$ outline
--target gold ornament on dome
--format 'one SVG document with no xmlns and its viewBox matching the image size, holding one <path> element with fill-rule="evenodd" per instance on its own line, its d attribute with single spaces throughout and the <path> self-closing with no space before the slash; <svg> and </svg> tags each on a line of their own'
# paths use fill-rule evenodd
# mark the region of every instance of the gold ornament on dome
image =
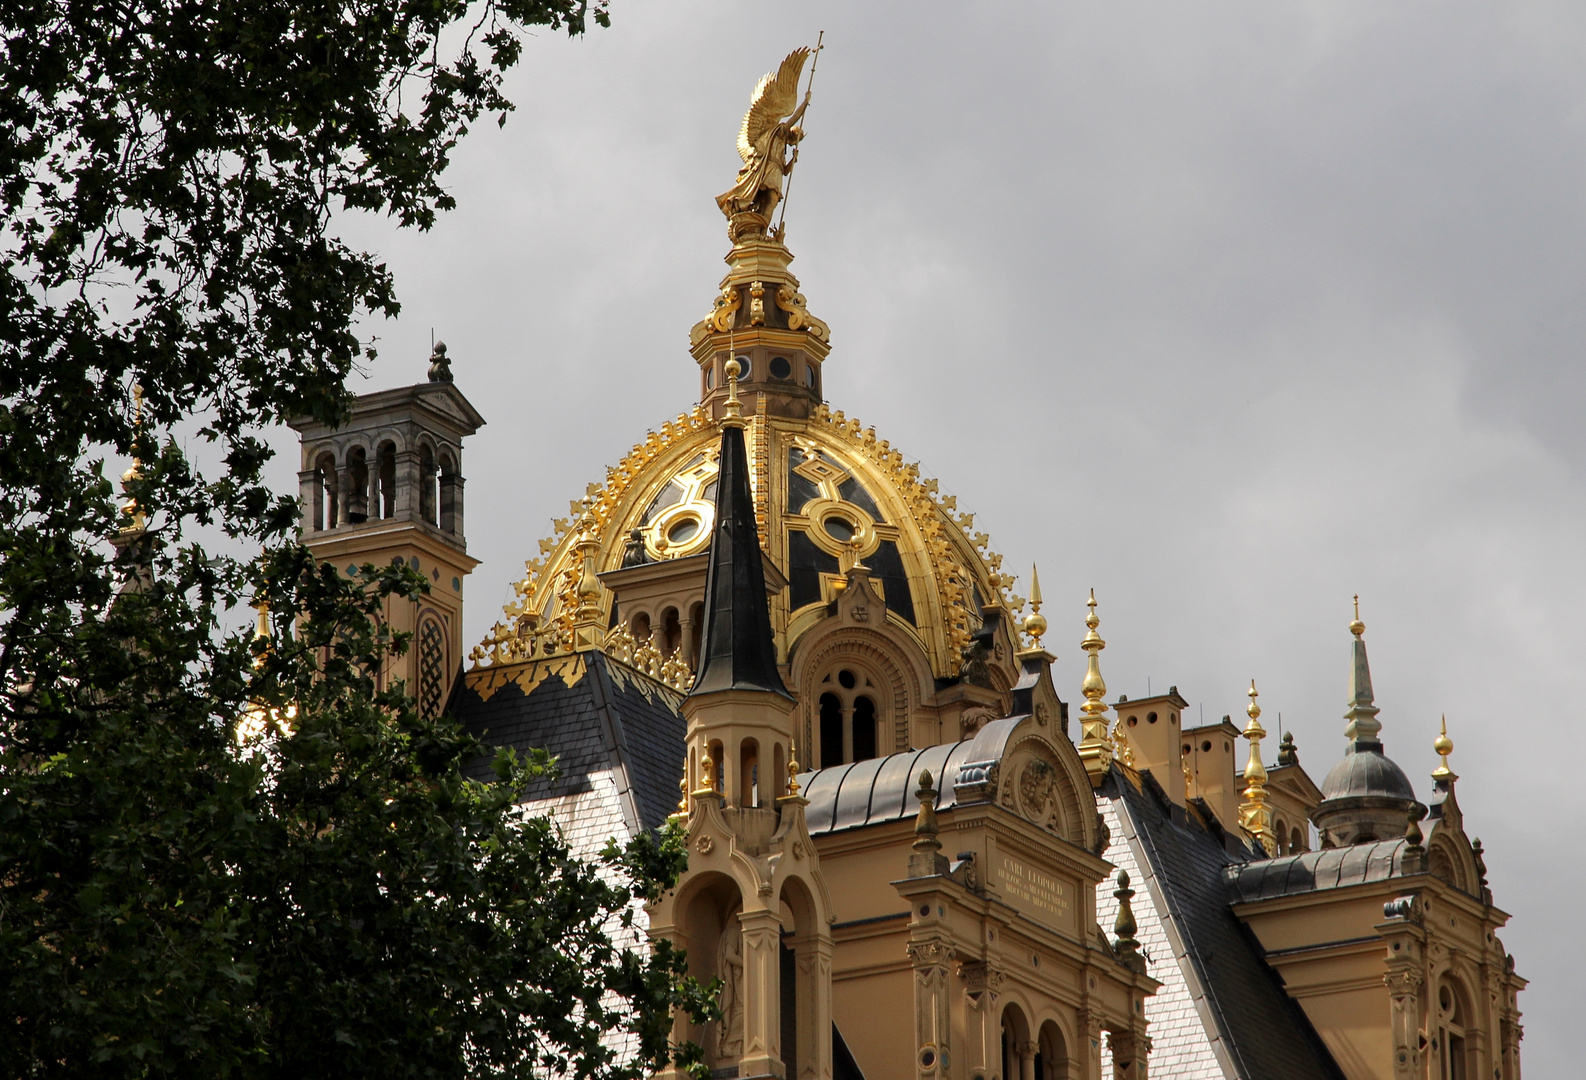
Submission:
<svg viewBox="0 0 1586 1080">
<path fill-rule="evenodd" d="M 804 134 L 798 124 L 809 106 L 810 94 L 807 89 L 801 103 L 798 92 L 804 64 L 812 52 L 807 46 L 791 51 L 775 72 L 763 76 L 757 84 L 737 137 L 737 149 L 743 163 L 733 187 L 717 197 L 717 204 L 728 219 L 730 236 L 735 240 L 768 234 L 773 213 L 784 194 L 784 184 L 797 158 L 797 147 Z"/>
</svg>

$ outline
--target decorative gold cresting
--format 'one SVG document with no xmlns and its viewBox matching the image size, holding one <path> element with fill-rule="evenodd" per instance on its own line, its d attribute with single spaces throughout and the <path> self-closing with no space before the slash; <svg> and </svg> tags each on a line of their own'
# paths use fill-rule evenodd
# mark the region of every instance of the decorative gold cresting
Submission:
<svg viewBox="0 0 1586 1080">
<path fill-rule="evenodd" d="M 1271 857 L 1278 853 L 1277 838 L 1273 828 L 1273 816 L 1266 791 L 1267 773 L 1261 758 L 1260 741 L 1266 734 L 1259 721 L 1261 710 L 1257 700 L 1258 692 L 1253 678 L 1247 693 L 1251 700 L 1247 708 L 1249 720 L 1242 735 L 1250 742 L 1249 758 L 1243 774 L 1246 784 L 1244 798 L 1239 807 L 1239 819 L 1242 830 Z"/>
<path fill-rule="evenodd" d="M 1029 602 L 1031 610 L 1023 622 L 1023 630 L 1031 639 L 1031 651 L 1038 651 L 1042 649 L 1041 638 L 1047 630 L 1048 623 L 1045 617 L 1040 614 L 1040 609 L 1043 603 L 1037 568 L 1032 564 L 1031 588 Z"/>
<path fill-rule="evenodd" d="M 1087 655 L 1087 671 L 1081 688 L 1086 700 L 1081 707 L 1082 717 L 1081 722 L 1082 736 L 1077 748 L 1093 786 L 1099 786 L 1105 778 L 1113 761 L 1114 745 L 1108 730 L 1107 705 L 1104 700 L 1106 685 L 1099 668 L 1099 653 L 1106 644 L 1097 631 L 1099 624 L 1093 588 L 1087 602 L 1089 611 L 1085 620 L 1088 631 L 1080 646 Z"/>
<path fill-rule="evenodd" d="M 1454 748 L 1454 744 L 1447 732 L 1446 713 L 1442 718 L 1440 734 L 1434 741 L 1434 749 L 1441 759 L 1440 766 L 1430 775 L 1435 782 L 1447 781 L 1451 782 L 1458 779 L 1457 775 L 1449 768 L 1448 759 Z"/>
</svg>

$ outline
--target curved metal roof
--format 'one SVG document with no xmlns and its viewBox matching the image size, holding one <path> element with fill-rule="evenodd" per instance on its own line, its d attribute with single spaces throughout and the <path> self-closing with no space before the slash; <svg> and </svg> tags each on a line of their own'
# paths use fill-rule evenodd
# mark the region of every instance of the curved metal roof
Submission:
<svg viewBox="0 0 1586 1080">
<path fill-rule="evenodd" d="M 1402 860 L 1407 841 L 1401 838 L 1320 850 L 1230 867 L 1225 872 L 1232 902 L 1238 903 L 1384 880 L 1404 874 Z"/>
<path fill-rule="evenodd" d="M 971 739 L 808 772 L 798 778 L 802 795 L 810 801 L 804 812 L 809 833 L 816 835 L 903 819 L 917 814 L 919 806 L 915 793 L 921 770 L 930 770 L 937 793 L 935 808 L 939 811 L 964 803 L 985 801 L 985 767 L 1000 760 L 1010 735 L 1027 716 L 1020 715 L 989 722 Z"/>
</svg>

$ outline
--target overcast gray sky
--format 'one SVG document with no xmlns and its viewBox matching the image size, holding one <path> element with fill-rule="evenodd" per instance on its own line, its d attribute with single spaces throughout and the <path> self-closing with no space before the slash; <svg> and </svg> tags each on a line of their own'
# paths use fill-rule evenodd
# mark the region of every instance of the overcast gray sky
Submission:
<svg viewBox="0 0 1586 1080">
<path fill-rule="evenodd" d="M 1293 730 L 1305 765 L 1318 780 L 1342 751 L 1351 594 L 1360 593 L 1387 746 L 1427 798 L 1438 715 L 1447 712 L 1469 831 L 1485 840 L 1497 902 L 1515 917 L 1505 938 L 1527 978 L 1525 1061 L 1532 1076 L 1570 1075 L 1581 981 L 1582 656 L 1586 654 L 1586 433 L 1579 421 L 1586 395 L 1586 6 L 1576 2 L 1233 2 L 764 5 L 613 0 L 613 27 L 573 43 L 549 33 L 533 42 L 509 87 L 521 107 L 502 130 L 481 123 L 448 176 L 461 207 L 422 237 L 359 222 L 352 237 L 389 257 L 405 304 L 401 320 L 373 327 L 382 349 L 363 391 L 422 380 L 431 329 L 450 345 L 458 384 L 490 421 L 466 451 L 469 550 L 484 561 L 468 583 L 467 639 L 481 638 L 552 520 L 648 429 L 691 405 L 696 387 L 686 333 L 709 309 L 728 243 L 713 199 L 735 176 L 734 135 L 753 83 L 791 48 L 828 32 L 786 221 L 810 309 L 833 327 L 825 391 L 954 491 L 1018 572 L 1039 560 L 1063 696 L 1078 699 L 1085 591 L 1096 587 L 1111 694 L 1177 687 L 1208 720 L 1242 710 L 1247 681 L 1257 678 L 1270 730 Z M 280 485 L 295 488 L 290 437 Z"/>
</svg>

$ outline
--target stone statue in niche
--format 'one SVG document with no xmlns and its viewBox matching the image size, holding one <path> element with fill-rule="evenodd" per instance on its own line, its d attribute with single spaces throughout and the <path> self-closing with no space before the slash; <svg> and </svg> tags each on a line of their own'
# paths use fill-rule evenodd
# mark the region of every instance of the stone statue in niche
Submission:
<svg viewBox="0 0 1586 1080">
<path fill-rule="evenodd" d="M 743 1051 L 744 1013 L 742 994 L 742 981 L 744 966 L 742 951 L 742 934 L 735 915 L 730 915 L 721 935 L 717 957 L 717 975 L 722 981 L 720 999 L 721 1017 L 718 1023 L 717 1042 L 718 1062 L 724 1062 L 741 1057 Z"/>
</svg>

